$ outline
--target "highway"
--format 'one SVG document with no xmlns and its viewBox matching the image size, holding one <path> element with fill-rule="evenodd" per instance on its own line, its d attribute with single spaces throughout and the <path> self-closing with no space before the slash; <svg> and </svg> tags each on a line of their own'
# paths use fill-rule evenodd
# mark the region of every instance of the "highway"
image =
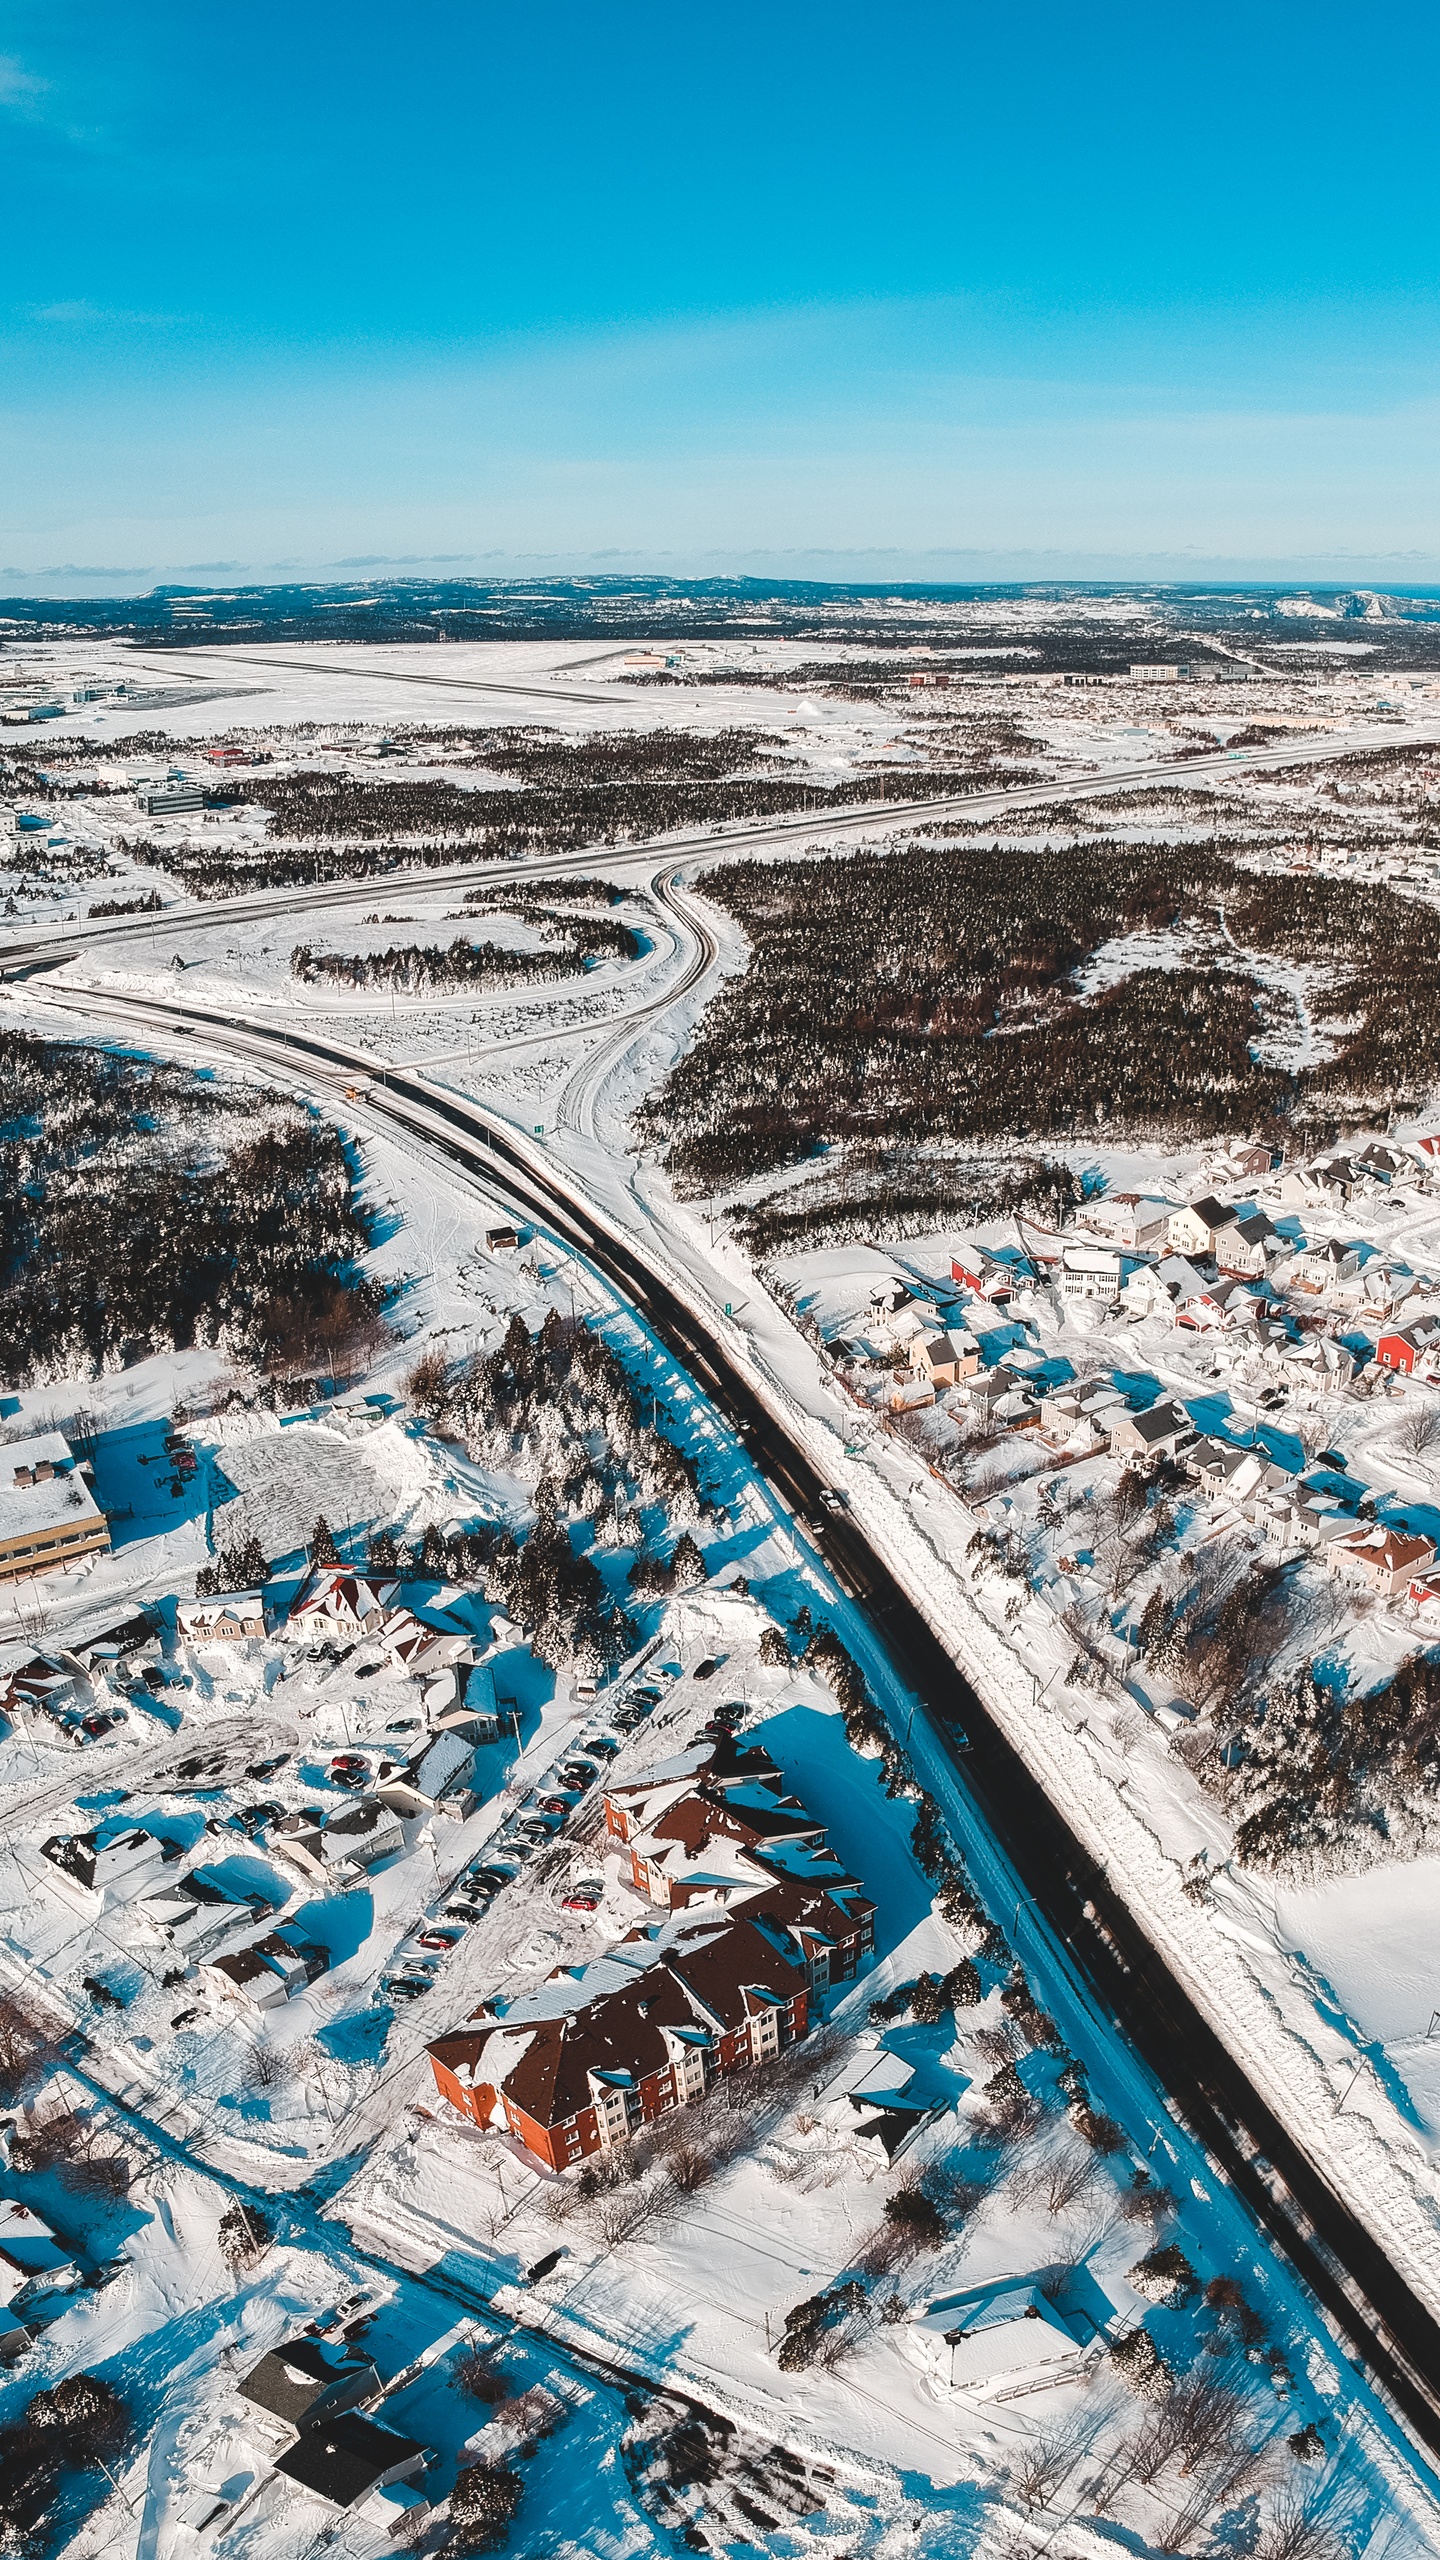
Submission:
<svg viewBox="0 0 1440 2560">
<path fill-rule="evenodd" d="M 888 797 L 842 808 L 821 808 L 785 819 L 729 821 L 684 834 L 509 861 L 419 865 L 338 882 L 310 883 L 224 900 L 179 900 L 154 915 L 74 920 L 0 944 L 0 976 L 56 965 L 98 945 L 190 933 L 201 925 L 226 926 L 372 901 L 381 886 L 387 895 L 422 886 L 458 889 L 568 873 L 731 859 L 795 848 L 952 818 L 998 818 L 1018 810 L 1163 783 L 1236 777 L 1237 770 L 1277 770 L 1358 752 L 1440 742 L 1440 721 L 1404 727 L 1367 728 L 1235 753 L 1133 764 L 996 790 L 914 799 Z"/>
<path fill-rule="evenodd" d="M 324 1094 L 363 1074 L 368 1115 L 497 1190 L 523 1218 L 536 1218 L 583 1254 L 644 1317 L 734 1429 L 765 1476 L 810 1532 L 831 1571 L 864 1611 L 949 1757 L 954 1782 L 998 1840 L 1089 2008 L 1118 2025 L 1156 2082 L 1156 2108 L 1173 2107 L 1321 2304 L 1362 2369 L 1385 2391 L 1420 2443 L 1440 2457 L 1440 2327 L 1304 2148 L 1271 2112 L 1175 1978 L 1136 1914 L 1115 1892 L 978 1695 L 966 1684 L 916 1603 L 881 1561 L 853 1513 L 823 1513 L 817 1469 L 781 1410 L 766 1401 L 749 1373 L 636 1246 L 480 1108 L 396 1068 L 377 1087 L 372 1062 L 331 1043 L 220 1012 L 61 987 L 46 991 L 69 1011 L 121 1020 L 155 1034 L 196 1033 L 219 1052 L 282 1065 Z"/>
</svg>

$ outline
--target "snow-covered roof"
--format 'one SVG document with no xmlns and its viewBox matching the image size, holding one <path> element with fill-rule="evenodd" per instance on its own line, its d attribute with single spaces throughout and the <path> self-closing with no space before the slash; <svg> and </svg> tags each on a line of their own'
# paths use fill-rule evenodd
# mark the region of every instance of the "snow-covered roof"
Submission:
<svg viewBox="0 0 1440 2560">
<path fill-rule="evenodd" d="M 1065 2368 L 1078 2365 L 1081 2353 L 1072 2331 L 1035 2284 L 1018 2284 L 991 2290 L 942 2298 L 911 2324 L 909 2340 L 936 2377 L 950 2389 L 986 2395 L 1046 2367 Z"/>
<path fill-rule="evenodd" d="M 0 1454 L 0 1544 L 63 1530 L 89 1529 L 102 1525 L 102 1515 L 62 1433 L 50 1431 L 24 1441 L 11 1443 Z M 51 1472 L 35 1480 L 40 1469 Z"/>
</svg>

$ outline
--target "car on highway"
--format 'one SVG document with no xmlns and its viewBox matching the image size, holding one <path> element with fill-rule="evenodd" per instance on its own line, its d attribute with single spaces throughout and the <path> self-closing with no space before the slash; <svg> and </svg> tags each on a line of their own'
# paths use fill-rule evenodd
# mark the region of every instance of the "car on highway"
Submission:
<svg viewBox="0 0 1440 2560">
<path fill-rule="evenodd" d="M 847 1497 L 835 1488 L 826 1486 L 820 1490 L 819 1501 L 822 1508 L 831 1513 L 843 1513 L 849 1509 Z"/>
</svg>

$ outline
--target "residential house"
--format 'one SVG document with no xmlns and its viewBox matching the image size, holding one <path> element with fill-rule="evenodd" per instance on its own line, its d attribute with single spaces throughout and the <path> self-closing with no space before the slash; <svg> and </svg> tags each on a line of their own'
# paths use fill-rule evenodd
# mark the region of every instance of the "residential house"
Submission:
<svg viewBox="0 0 1440 2560">
<path fill-rule="evenodd" d="M 8 1444 L 0 1468 L 0 1582 L 47 1574 L 110 1551 L 110 1530 L 87 1482 L 88 1463 L 78 1462 L 62 1433 L 50 1432 Z"/>
<path fill-rule="evenodd" d="M 320 1853 L 327 1863 L 342 1859 L 368 1869 L 404 1848 L 404 1832 L 394 1809 L 374 1795 L 364 1794 L 325 1817 Z"/>
<path fill-rule="evenodd" d="M 304 2429 L 275 2463 L 276 2471 L 335 2508 L 345 2511 L 398 2482 L 419 2478 L 429 2458 L 426 2446 L 383 2426 L 356 2411 L 348 2411 L 329 2421 Z"/>
<path fill-rule="evenodd" d="M 1204 1294 L 1206 1282 L 1190 1261 L 1177 1254 L 1168 1254 L 1158 1264 L 1142 1263 L 1127 1274 L 1122 1293 L 1122 1306 L 1127 1316 L 1142 1320 L 1158 1313 L 1174 1319 L 1186 1301 Z"/>
<path fill-rule="evenodd" d="M 268 2439 L 289 2442 L 306 2427 L 323 2424 L 378 2397 L 382 2387 L 380 2375 L 362 2345 L 306 2333 L 268 2351 L 238 2384 L 240 2394 L 257 2414 L 258 2431 Z"/>
<path fill-rule="evenodd" d="M 1260 1490 L 1264 1469 L 1264 1458 L 1253 1449 L 1246 1449 L 1234 1443 L 1212 1437 L 1202 1437 L 1186 1455 L 1187 1469 L 1208 1499 L 1241 1505 Z"/>
<path fill-rule="evenodd" d="M 1436 1551 L 1430 1540 L 1378 1523 L 1329 1546 L 1325 1559 L 1328 1571 L 1337 1579 L 1386 1600 L 1408 1589 L 1411 1579 L 1433 1560 Z"/>
<path fill-rule="evenodd" d="M 468 1727 L 478 1725 L 480 1719 L 467 1715 L 464 1728 L 451 1727 L 436 1734 L 405 1769 L 377 1784 L 377 1801 L 405 1820 L 440 1812 L 461 1820 L 476 1806 L 471 1784 L 475 1773 L 476 1742 Z"/>
<path fill-rule="evenodd" d="M 1353 1280 L 1361 1269 L 1361 1259 L 1356 1247 L 1331 1239 L 1305 1247 L 1295 1258 L 1291 1274 L 1292 1286 L 1313 1295 L 1333 1294 L 1342 1284 Z"/>
<path fill-rule="evenodd" d="M 474 1640 L 467 1631 L 435 1615 L 403 1609 L 390 1612 L 379 1632 L 379 1640 L 391 1667 L 423 1681 L 439 1671 L 472 1668 L 476 1658 Z"/>
<path fill-rule="evenodd" d="M 158 1656 L 159 1642 L 155 1623 L 148 1613 L 141 1611 L 115 1622 L 94 1635 L 77 1639 L 66 1649 L 65 1662 L 77 1664 L 87 1675 L 93 1671 L 107 1673 L 145 1654 Z"/>
<path fill-rule="evenodd" d="M 1119 1300 L 1124 1275 L 1124 1259 L 1118 1250 L 1097 1244 L 1067 1244 L 1063 1249 L 1058 1277 L 1060 1297 L 1068 1303 L 1092 1300 L 1111 1306 Z"/>
<path fill-rule="evenodd" d="M 1037 2283 L 994 2286 L 940 2298 L 907 2325 L 906 2343 L 936 2389 L 983 2402 L 1016 2397 L 1047 2385 L 1076 2380 L 1084 2373 L 1086 2358 L 1072 2329 Z"/>
<path fill-rule="evenodd" d="M 399 1581 L 360 1576 L 343 1567 L 314 1566 L 308 1573 L 287 1614 L 285 1632 L 290 1637 L 304 1640 L 354 1643 L 364 1636 L 379 1634 L 399 1604 Z"/>
<path fill-rule="evenodd" d="M 1132 1257 L 1161 1251 L 1166 1241 L 1170 1218 L 1175 1214 L 1174 1204 L 1155 1196 L 1125 1191 L 1084 1200 L 1075 1211 L 1074 1229 L 1077 1236 L 1082 1234 Z"/>
<path fill-rule="evenodd" d="M 1423 1370 L 1426 1355 L 1440 1345 L 1440 1316 L 1432 1315 L 1403 1326 L 1383 1331 L 1378 1336 L 1375 1356 L 1379 1366 L 1398 1374 L 1413 1375 L 1419 1363 Z"/>
<path fill-rule="evenodd" d="M 212 1881 L 191 1873 L 177 1877 L 171 1884 L 146 1893 L 133 1906 L 137 1916 L 159 1932 L 188 1965 L 218 1952 L 229 1938 L 249 1932 L 266 1917 L 270 1906 L 256 1895 L 237 1899 Z"/>
<path fill-rule="evenodd" d="M 946 1332 L 922 1335 L 914 1356 L 914 1365 L 938 1388 L 950 1386 L 977 1374 L 980 1363 L 979 1344 L 966 1332 Z"/>
<path fill-rule="evenodd" d="M 261 2011 L 280 2006 L 329 1968 L 329 1951 L 311 1942 L 297 1940 L 285 1934 L 273 1932 L 251 1946 L 217 1956 L 201 1964 L 199 1971 L 212 1988 L 252 2009 Z"/>
<path fill-rule="evenodd" d="M 1006 1304 L 1018 1288 L 1031 1285 L 1032 1275 L 1026 1266 L 1019 1268 L 981 1248 L 969 1248 L 963 1256 L 952 1257 L 951 1276 L 956 1283 L 987 1302 L 998 1307 Z"/>
<path fill-rule="evenodd" d="M 1143 1465 L 1158 1457 L 1172 1457 L 1198 1438 L 1186 1410 L 1178 1401 L 1162 1400 L 1144 1411 L 1127 1410 L 1114 1418 L 1109 1427 L 1110 1450 L 1131 1465 Z"/>
<path fill-rule="evenodd" d="M 38 1855 L 39 1877 L 58 1897 L 91 1917 L 114 1905 L 133 1901 L 158 1882 L 167 1867 L 178 1864 L 183 1854 L 179 1846 L 138 1826 L 114 1833 L 103 1845 L 98 1831 L 77 1835 L 56 1835 L 40 1844 Z"/>
<path fill-rule="evenodd" d="M 1267 1218 L 1256 1213 L 1238 1219 L 1218 1235 L 1215 1251 L 1216 1266 L 1222 1273 L 1255 1279 L 1265 1277 L 1269 1255 L 1279 1247 L 1276 1230 Z"/>
<path fill-rule="evenodd" d="M 743 1909 L 736 1913 L 683 1915 L 655 1934 L 644 1932 L 577 1976 L 564 1976 L 498 2017 L 486 2013 L 428 2048 L 438 2090 L 454 2108 L 478 2125 L 506 2129 L 552 2169 L 560 2170 L 624 2141 L 638 2126 L 702 2096 L 716 2076 L 771 2060 L 808 2031 L 809 1987 L 805 1967 Z"/>
<path fill-rule="evenodd" d="M 1176 1328 L 1201 1332 L 1229 1331 L 1245 1324 L 1253 1324 L 1259 1319 L 1260 1307 L 1251 1284 L 1235 1276 L 1227 1276 L 1216 1280 L 1176 1304 L 1175 1318 Z"/>
<path fill-rule="evenodd" d="M 1212 1197 L 1205 1197 L 1172 1213 L 1167 1222 L 1167 1238 L 1171 1251 L 1186 1256 L 1214 1256 L 1220 1241 L 1227 1231 L 1238 1223 L 1238 1211 L 1232 1206 L 1223 1205 Z"/>
<path fill-rule="evenodd" d="M 1383 1188 L 1389 1188 L 1396 1180 L 1413 1171 L 1413 1160 L 1399 1147 L 1377 1138 L 1373 1138 L 1357 1150 L 1352 1151 L 1351 1162 L 1360 1173 Z"/>
<path fill-rule="evenodd" d="M 8 2309 L 16 2300 L 31 2294 L 69 2287 L 79 2283 L 81 2273 L 73 2257 L 59 2243 L 53 2230 L 33 2208 L 10 2197 L 0 2199 L 0 2304 Z"/>
<path fill-rule="evenodd" d="M 1354 1537 L 1357 1525 L 1355 1511 L 1332 1499 L 1306 1494 L 1303 1488 L 1298 1496 L 1274 1498 L 1259 1516 L 1265 1541 L 1282 1552 L 1314 1551 L 1323 1555 L 1335 1544 Z"/>
<path fill-rule="evenodd" d="M 1235 1178 L 1239 1180 L 1265 1180 L 1283 1161 L 1283 1151 L 1263 1141 L 1251 1141 L 1230 1150 L 1228 1163 Z"/>
<path fill-rule="evenodd" d="M 263 1636 L 265 1629 L 264 1596 L 259 1590 L 223 1594 L 207 1599 L 179 1600 L 176 1605 L 176 1633 L 188 1643 L 199 1644 L 215 1641 L 240 1641 Z"/>
<path fill-rule="evenodd" d="M 1101 1380 L 1090 1384 L 1061 1387 L 1042 1394 L 1039 1406 L 1039 1434 L 1048 1446 L 1071 1453 L 1089 1453 L 1108 1445 L 1108 1424 L 1124 1401 L 1118 1390 Z"/>
</svg>

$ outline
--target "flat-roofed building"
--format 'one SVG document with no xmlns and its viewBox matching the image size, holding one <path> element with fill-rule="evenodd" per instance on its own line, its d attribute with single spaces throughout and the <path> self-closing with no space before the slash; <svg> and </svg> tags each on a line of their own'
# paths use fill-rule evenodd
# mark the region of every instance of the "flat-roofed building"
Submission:
<svg viewBox="0 0 1440 2560">
<path fill-rule="evenodd" d="M 50 1432 L 0 1448 L 0 1581 L 11 1581 L 65 1569 L 78 1560 L 110 1551 L 110 1533 L 81 1467 L 61 1432 Z"/>
</svg>

